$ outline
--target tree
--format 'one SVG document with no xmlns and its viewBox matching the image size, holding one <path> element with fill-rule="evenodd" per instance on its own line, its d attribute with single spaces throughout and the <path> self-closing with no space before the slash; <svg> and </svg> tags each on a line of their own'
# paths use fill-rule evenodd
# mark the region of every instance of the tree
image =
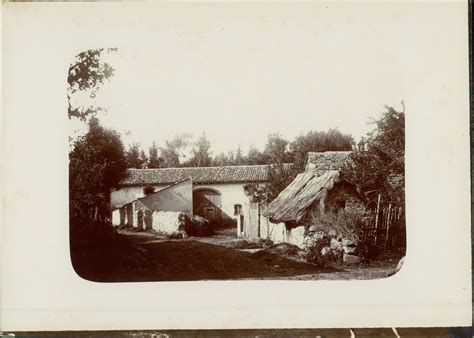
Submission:
<svg viewBox="0 0 474 338">
<path fill-rule="evenodd" d="M 158 155 L 158 149 L 155 142 L 153 142 L 151 147 L 149 149 L 149 155 L 148 168 L 158 168 L 161 166 L 161 162 L 162 162 Z"/>
<path fill-rule="evenodd" d="M 119 134 L 116 132 L 102 127 L 97 119 L 93 117 L 89 122 L 89 129 L 87 134 L 79 138 L 74 144 L 69 156 L 70 214 L 71 217 L 76 219 L 80 218 L 85 219 L 99 219 L 104 220 L 108 219 L 110 210 L 110 190 L 118 187 L 120 181 L 127 177 L 127 162 L 125 157 L 123 144 Z"/>
<path fill-rule="evenodd" d="M 245 160 L 246 164 L 253 165 L 257 165 L 266 164 L 266 160 L 264 154 L 254 146 L 250 146 L 248 153 Z"/>
<path fill-rule="evenodd" d="M 287 150 L 287 147 L 289 143 L 287 140 L 282 138 L 281 134 L 277 133 L 270 133 L 267 137 L 267 142 L 263 154 L 266 159 L 266 163 L 283 163 L 291 161 L 291 157 Z"/>
<path fill-rule="evenodd" d="M 184 157 L 183 150 L 189 145 L 190 141 L 191 135 L 185 133 L 182 134 L 176 135 L 173 139 L 165 141 L 165 147 L 160 147 L 160 151 L 163 159 L 163 167 L 179 167 L 181 162 L 180 159 Z"/>
<path fill-rule="evenodd" d="M 229 160 L 227 156 L 227 155 L 222 152 L 216 156 L 212 159 L 212 166 L 225 166 L 229 165 Z"/>
<path fill-rule="evenodd" d="M 69 105 L 68 108 L 68 118 L 78 118 L 84 122 L 90 117 L 95 115 L 100 108 L 91 106 L 87 107 L 80 105 L 74 105 L 72 99 L 75 93 L 79 91 L 90 91 L 89 96 L 93 99 L 104 82 L 114 75 L 114 68 L 102 60 L 104 55 L 117 50 L 116 48 L 111 48 L 107 49 L 94 49 L 88 50 L 79 54 L 75 57 L 74 61 L 70 66 L 68 76 L 68 83 L 69 85 L 67 93 Z"/>
<path fill-rule="evenodd" d="M 144 151 L 145 150 L 141 150 L 140 153 L 140 157 L 139 157 L 142 164 L 141 164 L 140 168 L 144 168 L 142 169 L 148 168 L 148 161 L 149 161 L 148 157 Z"/>
<path fill-rule="evenodd" d="M 236 151 L 234 162 L 235 160 L 234 165 L 241 165 L 245 164 L 245 160 L 242 153 L 241 146 L 239 145 Z"/>
<path fill-rule="evenodd" d="M 132 143 L 134 144 L 130 145 L 128 150 L 126 153 L 127 164 L 128 168 L 143 168 L 144 164 L 146 164 L 146 156 L 144 152 L 140 150 L 140 144 L 136 143 Z M 145 158 L 142 157 L 144 156 Z"/>
<path fill-rule="evenodd" d="M 257 236 L 260 237 L 261 227 L 260 219 L 261 209 L 261 205 L 267 205 L 267 186 L 260 184 L 251 183 L 244 185 L 244 192 L 249 198 L 250 202 L 257 204 L 257 211 L 258 215 L 257 220 Z M 267 237 L 269 232 L 267 228 Z"/>
<path fill-rule="evenodd" d="M 227 165 L 235 165 L 236 161 L 235 158 L 234 151 L 229 151 L 227 157 L 227 163 L 228 161 Z"/>
<path fill-rule="evenodd" d="M 272 200 L 295 178 L 296 173 L 290 164 L 292 160 L 292 156 L 287 150 L 289 142 L 281 137 L 280 133 L 272 133 L 267 136 L 267 142 L 263 154 L 266 161 L 269 165 L 268 170 L 268 176 L 269 182 L 267 186 L 267 191 L 266 193 L 268 201 Z"/>
<path fill-rule="evenodd" d="M 276 163 L 268 165 L 268 178 L 269 182 L 267 188 L 267 198 L 269 202 L 276 198 L 279 194 L 282 191 L 292 182 L 298 173 L 292 164 Z"/>
<path fill-rule="evenodd" d="M 372 121 L 375 126 L 374 130 L 368 133 L 366 137 L 361 139 L 351 156 L 351 161 L 344 170 L 345 174 L 364 191 L 370 193 L 375 201 L 379 193 L 383 198 L 383 203 L 394 203 L 399 205 L 404 203 L 404 174 L 405 168 L 404 164 L 405 152 L 405 108 L 400 112 L 391 107 L 385 106 L 386 110 L 379 119 Z"/>
<path fill-rule="evenodd" d="M 290 150 L 293 156 L 295 168 L 298 172 L 302 172 L 304 170 L 306 158 L 308 152 L 339 151 L 351 151 L 354 145 L 354 141 L 351 135 L 342 133 L 336 129 L 331 129 L 327 131 L 311 131 L 304 135 L 297 136 L 290 146 Z"/>
<path fill-rule="evenodd" d="M 199 167 L 211 166 L 211 160 L 210 149 L 211 147 L 210 142 L 207 138 L 204 132 L 199 139 L 193 144 L 192 153 L 192 157 L 187 163 L 188 166 Z"/>
</svg>

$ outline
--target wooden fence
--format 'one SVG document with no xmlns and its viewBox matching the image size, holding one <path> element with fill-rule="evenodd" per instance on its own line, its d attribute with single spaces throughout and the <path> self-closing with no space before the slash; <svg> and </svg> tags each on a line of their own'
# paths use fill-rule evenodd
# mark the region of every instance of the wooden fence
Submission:
<svg viewBox="0 0 474 338">
<path fill-rule="evenodd" d="M 383 251 L 404 251 L 406 245 L 405 230 L 405 210 L 404 206 L 393 205 L 383 206 L 380 199 L 374 208 L 366 210 L 364 214 L 364 227 L 362 232 L 363 240 L 373 253 L 379 253 Z M 245 206 L 242 221 L 242 236 L 249 238 L 269 238 L 273 239 L 278 237 L 279 241 L 286 241 L 287 236 L 275 232 L 275 226 L 270 226 L 269 221 L 264 217 L 260 217 L 260 226 L 258 226 L 258 210 L 256 204 L 248 202 Z"/>
<path fill-rule="evenodd" d="M 372 247 L 382 250 L 403 249 L 405 245 L 405 211 L 404 207 L 390 204 L 388 206 L 380 207 L 380 198 L 376 208 L 366 211 L 365 217 L 366 221 L 366 226 L 363 233 L 367 244 Z"/>
</svg>

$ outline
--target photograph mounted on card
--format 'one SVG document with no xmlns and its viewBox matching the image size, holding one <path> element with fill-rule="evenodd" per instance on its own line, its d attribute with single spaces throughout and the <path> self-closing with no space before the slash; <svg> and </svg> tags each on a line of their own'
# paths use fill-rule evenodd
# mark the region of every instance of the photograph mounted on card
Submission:
<svg viewBox="0 0 474 338">
<path fill-rule="evenodd" d="M 471 323 L 471 283 L 468 14 L 465 3 L 197 3 L 6 3 L 4 7 L 3 89 L 5 204 L 2 252 L 2 330 L 79 330 L 392 327 L 465 326 Z"/>
</svg>

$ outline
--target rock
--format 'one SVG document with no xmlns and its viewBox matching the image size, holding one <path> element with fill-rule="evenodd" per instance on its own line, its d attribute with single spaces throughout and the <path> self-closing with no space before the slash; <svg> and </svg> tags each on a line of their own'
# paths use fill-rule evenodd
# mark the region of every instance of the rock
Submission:
<svg viewBox="0 0 474 338">
<path fill-rule="evenodd" d="M 289 243 L 283 242 L 284 243 L 279 243 L 271 245 L 265 249 L 266 252 L 284 256 L 295 256 L 301 254 L 299 253 L 304 251 L 297 246 Z"/>
<path fill-rule="evenodd" d="M 359 263 L 361 260 L 361 258 L 357 256 L 344 253 L 343 258 L 344 263 L 353 264 Z"/>
<path fill-rule="evenodd" d="M 331 248 L 329 247 L 323 247 L 321 251 L 321 253 L 323 256 L 327 254 L 327 253 L 331 251 Z"/>
<path fill-rule="evenodd" d="M 399 272 L 402 267 L 404 263 L 405 256 L 404 256 L 399 260 L 396 270 L 396 272 Z"/>
<path fill-rule="evenodd" d="M 355 242 L 349 239 L 343 238 L 342 241 L 342 245 L 345 246 L 355 246 L 356 244 Z"/>
<path fill-rule="evenodd" d="M 336 239 L 335 238 L 331 238 L 330 247 L 331 249 L 341 251 L 343 248 L 342 243 Z"/>
<path fill-rule="evenodd" d="M 356 247 L 354 246 L 343 246 L 343 249 L 345 253 L 354 253 L 356 251 Z"/>
</svg>

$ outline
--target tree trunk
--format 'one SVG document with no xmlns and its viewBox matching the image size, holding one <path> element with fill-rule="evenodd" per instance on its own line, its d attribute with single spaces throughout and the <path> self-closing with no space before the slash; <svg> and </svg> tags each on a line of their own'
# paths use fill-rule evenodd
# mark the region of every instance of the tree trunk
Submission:
<svg viewBox="0 0 474 338">
<path fill-rule="evenodd" d="M 261 203 L 257 202 L 257 237 L 261 238 L 260 237 L 260 225 L 261 227 L 260 222 L 260 204 Z"/>
</svg>

